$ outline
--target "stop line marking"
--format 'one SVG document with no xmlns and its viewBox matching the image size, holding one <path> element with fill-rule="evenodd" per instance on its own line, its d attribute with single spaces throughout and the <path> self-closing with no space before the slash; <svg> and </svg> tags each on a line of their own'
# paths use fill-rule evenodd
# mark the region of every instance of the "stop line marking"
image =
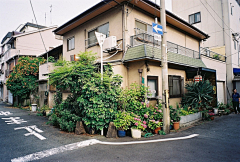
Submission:
<svg viewBox="0 0 240 162">
<path fill-rule="evenodd" d="M 75 143 L 47 150 L 31 154 L 22 157 L 16 158 L 11 160 L 11 162 L 26 162 L 30 161 L 37 160 L 54 155 L 67 151 L 73 150 L 85 147 L 96 144 L 111 145 L 128 145 L 137 144 L 152 143 L 157 142 L 174 141 L 179 140 L 190 139 L 195 137 L 199 135 L 200 134 L 193 134 L 188 136 L 182 137 L 171 138 L 152 140 L 141 141 L 123 142 L 103 142 L 96 139 L 93 139 Z"/>
</svg>

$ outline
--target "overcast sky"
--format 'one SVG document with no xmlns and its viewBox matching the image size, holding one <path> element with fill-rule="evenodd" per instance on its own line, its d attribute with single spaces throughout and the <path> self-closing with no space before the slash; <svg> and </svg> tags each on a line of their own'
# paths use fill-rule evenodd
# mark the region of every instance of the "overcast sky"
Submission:
<svg viewBox="0 0 240 162">
<path fill-rule="evenodd" d="M 60 26 L 79 14 L 101 1 L 102 0 L 31 0 L 37 20 L 39 25 L 44 25 L 49 26 L 56 25 Z M 1 4 L 0 5 L 0 42 L 7 33 L 7 32 L 15 30 L 20 26 L 18 25 L 24 24 L 27 22 L 31 22 L 36 23 L 33 14 L 29 0 L 0 0 Z M 167 2 L 167 10 L 171 5 L 170 0 L 166 0 Z M 50 10 L 51 10 L 50 6 L 52 6 L 52 11 L 50 16 Z M 159 4 L 161 0 L 157 0 L 157 4 Z M 45 21 L 45 13 L 46 15 L 46 24 Z M 151 0 L 154 1 L 156 0 Z"/>
</svg>

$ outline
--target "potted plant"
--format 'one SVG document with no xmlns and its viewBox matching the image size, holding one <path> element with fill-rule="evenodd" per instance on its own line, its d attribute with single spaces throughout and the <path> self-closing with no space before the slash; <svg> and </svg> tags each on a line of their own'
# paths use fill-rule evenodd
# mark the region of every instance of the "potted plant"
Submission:
<svg viewBox="0 0 240 162">
<path fill-rule="evenodd" d="M 173 119 L 173 126 L 175 130 L 178 130 L 180 127 L 180 118 L 181 120 L 180 113 L 180 109 L 179 108 L 175 109 L 171 106 L 170 107 L 170 117 L 172 121 Z"/>
<path fill-rule="evenodd" d="M 155 134 L 158 134 L 158 131 L 162 129 L 161 128 L 162 122 L 153 120 L 149 120 L 148 125 L 149 128 L 153 130 Z"/>
<path fill-rule="evenodd" d="M 116 119 L 113 121 L 118 133 L 118 136 L 121 137 L 125 137 L 126 135 L 126 130 L 130 129 L 129 128 L 130 125 L 131 127 L 131 121 L 132 123 L 133 117 L 129 114 L 131 113 L 123 112 L 119 111 L 116 115 Z"/>
<path fill-rule="evenodd" d="M 139 117 L 135 115 L 135 117 L 134 117 L 132 122 L 131 133 L 133 138 L 141 138 L 141 130 L 145 130 L 147 128 L 146 121 L 142 121 Z"/>
<path fill-rule="evenodd" d="M 45 104 L 42 108 L 41 106 L 41 112 L 42 112 L 44 116 L 46 116 L 50 113 L 51 109 L 46 105 Z"/>
</svg>

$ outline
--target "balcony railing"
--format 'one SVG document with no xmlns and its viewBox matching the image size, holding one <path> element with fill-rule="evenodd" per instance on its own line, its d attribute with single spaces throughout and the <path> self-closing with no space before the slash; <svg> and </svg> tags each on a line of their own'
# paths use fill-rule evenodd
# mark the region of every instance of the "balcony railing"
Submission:
<svg viewBox="0 0 240 162">
<path fill-rule="evenodd" d="M 133 48 L 133 46 L 137 46 L 143 44 L 147 44 L 151 46 L 154 46 L 158 48 L 161 48 L 161 41 L 154 40 L 154 38 L 153 34 L 145 32 L 144 32 L 141 30 L 136 28 L 135 31 L 136 35 L 130 37 L 130 44 Z M 167 48 L 168 52 L 171 52 L 183 55 L 194 58 L 199 59 L 200 59 L 200 56 L 198 51 L 195 51 L 191 49 L 189 49 L 185 47 L 175 44 L 171 42 L 167 42 Z"/>
<path fill-rule="evenodd" d="M 18 55 L 17 49 L 8 49 L 4 54 L 4 58 L 3 56 L 4 60 L 6 60 L 6 61 L 15 56 Z"/>
<path fill-rule="evenodd" d="M 218 60 L 225 62 L 226 62 L 226 56 L 221 55 L 221 54 L 216 53 L 212 51 L 207 48 L 201 48 L 201 52 L 200 50 L 201 55 L 205 56 Z"/>
</svg>

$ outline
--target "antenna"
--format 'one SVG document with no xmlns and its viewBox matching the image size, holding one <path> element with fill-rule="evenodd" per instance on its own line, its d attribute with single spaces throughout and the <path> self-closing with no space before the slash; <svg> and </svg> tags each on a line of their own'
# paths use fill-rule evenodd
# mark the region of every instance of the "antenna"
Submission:
<svg viewBox="0 0 240 162">
<path fill-rule="evenodd" d="M 52 4 L 50 7 L 50 20 L 52 26 Z"/>
<path fill-rule="evenodd" d="M 46 11 L 45 13 L 45 27 L 46 25 Z"/>
</svg>

